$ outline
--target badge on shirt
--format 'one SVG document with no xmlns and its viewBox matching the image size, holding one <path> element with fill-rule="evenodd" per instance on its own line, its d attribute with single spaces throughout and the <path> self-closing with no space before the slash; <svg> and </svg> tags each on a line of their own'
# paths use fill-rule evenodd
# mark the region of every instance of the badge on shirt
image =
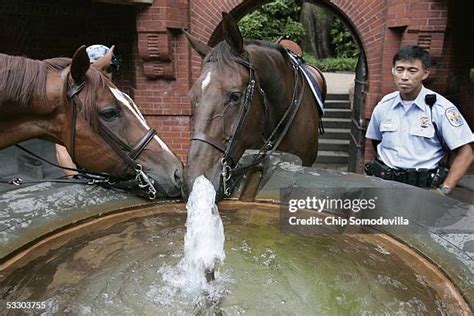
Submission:
<svg viewBox="0 0 474 316">
<path fill-rule="evenodd" d="M 429 125 L 429 118 L 425 116 L 424 116 L 420 118 L 420 127 L 425 128 L 427 128 Z"/>
<path fill-rule="evenodd" d="M 393 131 L 395 127 L 395 125 L 393 121 L 389 118 L 385 120 L 384 120 L 382 124 L 382 129 L 388 131 Z"/>
<path fill-rule="evenodd" d="M 446 110 L 445 114 L 448 120 L 452 126 L 457 127 L 463 125 L 463 120 L 461 115 L 457 109 L 458 108 L 452 107 L 451 107 Z"/>
</svg>

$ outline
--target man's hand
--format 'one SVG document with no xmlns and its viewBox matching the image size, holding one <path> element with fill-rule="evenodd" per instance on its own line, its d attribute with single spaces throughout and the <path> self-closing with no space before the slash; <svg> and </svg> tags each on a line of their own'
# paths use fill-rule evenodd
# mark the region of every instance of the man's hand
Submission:
<svg viewBox="0 0 474 316">
<path fill-rule="evenodd" d="M 459 180 L 463 177 L 471 164 L 473 160 L 471 144 L 466 144 L 456 149 L 455 150 L 455 157 L 451 165 L 450 171 L 449 171 L 448 175 L 443 184 L 448 186 L 453 189 L 457 184 Z"/>
</svg>

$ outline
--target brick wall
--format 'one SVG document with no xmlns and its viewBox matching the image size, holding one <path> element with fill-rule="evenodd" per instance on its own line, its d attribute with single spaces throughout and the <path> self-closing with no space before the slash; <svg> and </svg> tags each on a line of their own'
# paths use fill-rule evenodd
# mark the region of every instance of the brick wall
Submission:
<svg viewBox="0 0 474 316">
<path fill-rule="evenodd" d="M 189 28 L 189 4 L 187 0 L 155 0 L 153 5 L 140 8 L 137 12 L 137 43 L 134 55 L 135 72 L 136 76 L 133 86 L 134 92 L 134 98 L 151 126 L 155 127 L 163 139 L 181 160 L 185 161 L 189 147 L 191 111 L 187 94 L 190 87 L 190 48 L 185 38 L 179 32 L 179 28 Z"/>
</svg>

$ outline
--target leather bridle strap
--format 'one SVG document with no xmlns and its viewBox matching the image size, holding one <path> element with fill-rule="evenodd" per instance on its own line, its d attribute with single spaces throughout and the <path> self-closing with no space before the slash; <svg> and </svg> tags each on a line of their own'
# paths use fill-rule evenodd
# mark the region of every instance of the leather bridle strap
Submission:
<svg viewBox="0 0 474 316">
<path fill-rule="evenodd" d="M 254 66 L 248 61 L 241 58 L 236 58 L 235 61 L 245 67 L 249 69 L 249 82 L 246 88 L 242 107 L 239 116 L 239 120 L 235 129 L 231 137 L 224 153 L 223 161 L 227 161 L 229 157 L 232 161 L 232 167 L 234 164 L 234 160 L 232 154 L 236 141 L 241 131 L 246 118 L 253 100 L 255 90 L 257 83 Z M 260 90 L 262 94 L 263 94 L 263 90 Z"/>
<path fill-rule="evenodd" d="M 72 102 L 71 127 L 70 139 L 71 149 L 71 157 L 73 161 L 77 165 L 75 157 L 75 146 L 76 130 L 77 106 L 82 107 L 82 104 L 78 96 L 79 92 L 84 88 L 85 84 L 85 80 L 78 85 L 77 84 L 69 85 L 68 83 L 68 88 L 66 93 L 68 97 Z"/>
<path fill-rule="evenodd" d="M 302 86 L 298 97 L 297 98 L 296 93 L 298 86 L 298 77 L 303 85 L 303 79 L 301 74 L 299 71 L 295 71 L 295 82 L 292 100 L 292 102 L 283 116 L 271 134 L 257 153 L 255 154 L 252 162 L 244 166 L 239 166 L 231 169 L 228 171 L 232 174 L 240 173 L 257 164 L 263 161 L 266 157 L 268 155 L 272 154 L 278 147 L 287 133 L 294 120 L 295 117 L 302 103 L 302 100 L 304 96 L 304 87 Z M 276 140 L 273 140 L 276 133 L 280 128 L 282 124 L 287 118 L 287 120 L 283 129 Z"/>
<path fill-rule="evenodd" d="M 98 132 L 111 147 L 122 159 L 125 165 L 121 174 L 122 178 L 127 169 L 131 167 L 136 175 L 135 180 L 140 188 L 148 190 L 149 198 L 153 200 L 156 196 L 156 191 L 155 186 L 164 192 L 163 188 L 157 183 L 153 183 L 142 169 L 142 166 L 135 161 L 154 137 L 157 133 L 155 129 L 151 128 L 147 131 L 143 137 L 132 147 L 125 143 L 117 136 L 113 133 L 103 124 L 99 122 Z M 83 81 L 78 85 L 69 83 L 69 73 L 66 94 L 72 105 L 70 142 L 72 155 L 72 160 L 77 164 L 75 157 L 75 147 L 76 129 L 77 111 L 82 109 L 83 105 L 78 95 L 85 85 L 85 81 Z"/>
<path fill-rule="evenodd" d="M 157 133 L 155 129 L 150 128 L 144 136 L 132 147 L 124 142 L 107 128 L 104 124 L 100 123 L 99 126 L 99 133 L 106 141 L 117 154 L 121 157 L 125 164 L 122 173 L 123 175 L 130 166 L 134 171 L 137 167 L 136 160 Z"/>
<path fill-rule="evenodd" d="M 129 154 L 129 157 L 134 160 L 138 158 L 145 148 L 151 141 L 157 133 L 157 132 L 154 128 L 150 128 L 147 132 L 133 147 Z"/>
<path fill-rule="evenodd" d="M 222 142 L 217 139 L 207 135 L 207 134 L 200 132 L 195 132 L 192 136 L 191 141 L 195 140 L 204 142 L 210 145 L 221 152 L 224 153 L 226 152 L 226 146 Z"/>
<path fill-rule="evenodd" d="M 137 168 L 137 164 L 134 160 L 142 153 L 145 148 L 157 133 L 155 129 L 150 128 L 142 138 L 132 147 L 125 143 L 117 136 L 113 133 L 103 124 L 99 122 L 99 134 L 107 140 L 107 142 L 112 148 L 123 160 L 127 166 L 124 170 L 123 174 L 129 166 L 135 170 Z M 81 110 L 83 107 L 82 103 L 78 96 L 78 95 L 85 86 L 85 81 L 82 81 L 79 85 L 75 84 L 68 84 L 68 88 L 66 93 L 68 98 L 72 101 L 71 130 L 70 136 L 72 159 L 76 163 L 75 154 L 76 125 L 78 106 Z M 130 153 L 127 156 L 126 152 Z"/>
<path fill-rule="evenodd" d="M 257 87 L 264 100 L 264 109 L 266 113 L 268 107 L 265 93 L 260 87 L 256 78 L 254 66 L 248 60 L 241 58 L 236 58 L 235 61 L 240 64 L 249 69 L 249 82 L 247 86 L 243 103 L 239 116 L 239 120 L 235 129 L 228 143 L 226 144 L 201 132 L 195 132 L 191 140 L 202 141 L 217 149 L 224 154 L 221 160 L 222 166 L 222 176 L 224 188 L 224 195 L 230 195 L 226 183 L 234 174 L 241 173 L 251 167 L 259 163 L 265 159 L 267 155 L 275 151 L 287 133 L 301 105 L 304 94 L 304 82 L 297 66 L 292 61 L 292 66 L 294 70 L 294 83 L 293 94 L 289 105 L 286 111 L 270 135 L 265 141 L 263 145 L 254 157 L 252 162 L 244 166 L 236 166 L 235 160 L 232 156 L 233 147 L 239 135 L 250 108 L 256 87 Z M 282 131 L 277 135 L 280 129 Z"/>
</svg>

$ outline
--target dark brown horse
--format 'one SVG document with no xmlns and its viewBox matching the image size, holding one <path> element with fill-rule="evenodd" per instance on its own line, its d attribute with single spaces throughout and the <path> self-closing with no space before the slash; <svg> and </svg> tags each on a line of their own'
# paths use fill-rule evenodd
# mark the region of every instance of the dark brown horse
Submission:
<svg viewBox="0 0 474 316">
<path fill-rule="evenodd" d="M 298 155 L 306 167 L 312 165 L 317 158 L 319 129 L 319 114 L 317 104 L 302 74 L 286 49 L 279 45 L 262 41 L 244 41 L 236 23 L 229 14 L 223 13 L 222 27 L 224 40 L 212 48 L 185 32 L 193 48 L 204 58 L 201 75 L 192 86 L 189 95 L 194 113 L 194 120 L 192 140 L 185 169 L 185 186 L 183 190 L 184 196 L 188 194 L 196 177 L 203 174 L 214 184 L 219 199 L 230 192 L 225 183 L 243 168 L 235 166 L 246 149 L 254 148 L 261 149 L 261 154 L 255 157 L 255 162 L 259 161 L 270 151 L 276 149 Z M 325 95 L 325 80 L 319 72 L 318 85 Z"/>
<path fill-rule="evenodd" d="M 77 50 L 72 59 L 58 58 L 40 61 L 0 54 L 0 149 L 33 138 L 42 138 L 65 146 L 76 164 L 88 171 L 106 173 L 117 179 L 131 179 L 138 177 L 142 185 L 152 182 L 157 196 L 176 196 L 180 194 L 182 171 L 182 163 L 156 134 L 155 130 L 148 127 L 133 101 L 116 87 L 102 72 L 109 64 L 112 50 L 91 66 L 84 45 Z M 148 181 L 150 177 L 155 181 Z"/>
</svg>

